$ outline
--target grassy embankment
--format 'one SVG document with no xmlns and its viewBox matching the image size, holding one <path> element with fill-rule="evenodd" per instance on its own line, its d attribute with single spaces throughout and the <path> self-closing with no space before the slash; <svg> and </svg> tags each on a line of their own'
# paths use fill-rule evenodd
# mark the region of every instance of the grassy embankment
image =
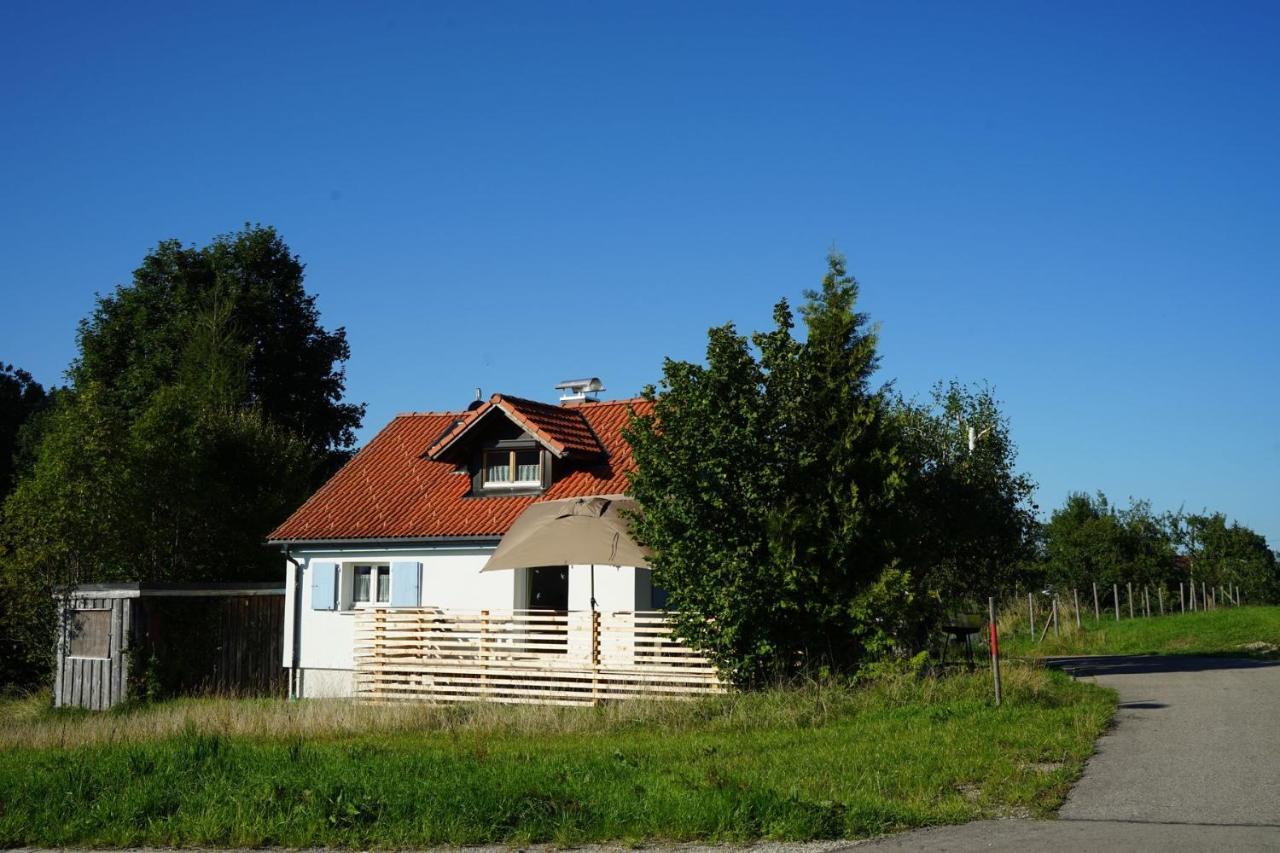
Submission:
<svg viewBox="0 0 1280 853">
<path fill-rule="evenodd" d="M 190 700 L 97 715 L 51 711 L 36 699 L 0 703 L 0 845 L 330 845 L 382 847 L 490 842 L 805 839 L 867 836 L 897 829 L 1014 814 L 1046 814 L 1058 805 L 1114 711 L 1113 693 L 1032 667 L 1011 667 L 1005 672 L 1005 707 L 993 709 L 987 672 L 943 678 L 892 677 L 856 688 L 825 686 L 747 694 L 686 703 L 623 703 L 596 709 L 485 706 L 441 707 L 373 707 L 341 702 Z"/>
<path fill-rule="evenodd" d="M 1055 637 L 1052 627 L 1041 642 L 1031 642 L 1024 612 L 1013 612 L 1001 621 L 1003 654 L 1013 657 L 1032 657 L 1109 654 L 1179 654 L 1276 658 L 1280 648 L 1280 606 L 1247 606 L 1239 608 L 1223 607 L 1214 610 L 1130 619 L 1125 611 L 1117 623 L 1113 614 L 1103 611 L 1101 620 L 1095 620 L 1091 609 L 1081 614 L 1081 628 L 1076 628 L 1074 611 L 1068 610 L 1060 615 L 1060 635 Z M 1044 629 L 1041 621 L 1037 627 L 1037 635 Z"/>
</svg>

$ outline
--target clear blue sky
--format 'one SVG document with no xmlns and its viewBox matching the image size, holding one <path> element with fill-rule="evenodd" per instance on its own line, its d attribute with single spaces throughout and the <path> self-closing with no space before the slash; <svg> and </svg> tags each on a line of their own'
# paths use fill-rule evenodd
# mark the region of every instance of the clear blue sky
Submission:
<svg viewBox="0 0 1280 853">
<path fill-rule="evenodd" d="M 364 440 L 397 411 L 461 407 L 476 386 L 552 400 L 559 379 L 600 374 L 612 394 L 629 395 L 658 377 L 662 356 L 700 358 L 708 326 L 732 320 L 746 330 L 766 326 L 772 302 L 818 283 L 829 247 L 844 251 L 863 286 L 863 305 L 882 326 L 883 374 L 914 394 L 940 379 L 987 380 L 997 388 L 1046 509 L 1075 489 L 1151 498 L 1158 508 L 1219 508 L 1280 542 L 1280 338 L 1277 334 L 1280 203 L 1280 7 L 1272 3 L 742 4 L 169 4 L 7 3 L 0 12 L 0 355 L 54 384 L 73 355 L 75 323 L 163 237 L 200 243 L 249 221 L 274 224 L 304 260 L 326 324 L 349 329 L 349 396 L 369 403 Z"/>
</svg>

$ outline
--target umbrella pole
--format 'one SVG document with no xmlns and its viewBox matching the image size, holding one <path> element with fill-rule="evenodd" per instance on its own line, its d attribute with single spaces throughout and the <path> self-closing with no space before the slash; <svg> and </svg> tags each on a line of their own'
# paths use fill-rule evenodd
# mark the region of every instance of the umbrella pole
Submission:
<svg viewBox="0 0 1280 853">
<path fill-rule="evenodd" d="M 590 564 L 591 620 L 591 662 L 593 671 L 592 688 L 592 706 L 596 706 L 598 702 L 598 680 L 595 675 L 595 671 L 600 663 L 600 615 L 597 610 L 597 602 L 595 597 L 594 564 Z"/>
</svg>

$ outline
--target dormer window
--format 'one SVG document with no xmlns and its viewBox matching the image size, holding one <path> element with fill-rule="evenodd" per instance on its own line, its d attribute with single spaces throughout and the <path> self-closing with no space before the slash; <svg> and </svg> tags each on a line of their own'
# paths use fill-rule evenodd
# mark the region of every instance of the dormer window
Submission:
<svg viewBox="0 0 1280 853">
<path fill-rule="evenodd" d="M 542 484 L 542 455 L 539 449 L 527 449 L 525 450 L 492 450 L 484 452 L 483 473 L 483 485 L 485 489 L 498 488 L 539 488 Z"/>
<path fill-rule="evenodd" d="M 586 409 L 586 401 L 560 406 L 494 395 L 491 400 L 454 421 L 422 455 L 427 459 L 454 464 L 469 476 L 472 485 L 467 495 L 475 497 L 541 494 L 552 487 L 556 479 L 577 470 L 604 462 L 608 454 L 583 413 Z"/>
</svg>

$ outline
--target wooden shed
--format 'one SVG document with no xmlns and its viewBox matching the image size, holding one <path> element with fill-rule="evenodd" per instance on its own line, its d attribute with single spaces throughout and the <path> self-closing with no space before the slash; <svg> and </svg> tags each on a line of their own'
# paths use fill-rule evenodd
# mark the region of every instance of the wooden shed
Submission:
<svg viewBox="0 0 1280 853">
<path fill-rule="evenodd" d="M 60 619 L 54 692 L 54 705 L 104 710 L 128 699 L 211 693 L 242 695 L 284 695 L 288 675 L 281 663 L 284 626 L 284 586 L 280 582 L 219 584 L 154 584 L 126 583 L 82 585 L 60 597 Z"/>
</svg>

